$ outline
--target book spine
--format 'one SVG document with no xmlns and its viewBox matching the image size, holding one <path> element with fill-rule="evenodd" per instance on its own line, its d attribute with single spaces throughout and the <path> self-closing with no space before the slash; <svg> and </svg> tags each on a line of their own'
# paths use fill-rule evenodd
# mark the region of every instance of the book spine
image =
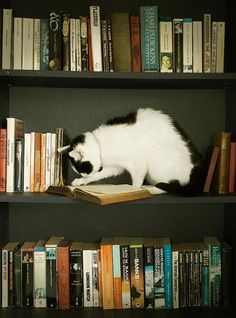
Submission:
<svg viewBox="0 0 236 318">
<path fill-rule="evenodd" d="M 15 178 L 14 183 L 15 191 L 23 191 L 23 157 L 24 149 L 23 145 L 24 143 L 23 138 L 20 138 L 15 140 Z"/>
<path fill-rule="evenodd" d="M 52 181 L 51 178 L 51 137 L 52 133 L 46 133 L 46 179 L 46 190 L 50 185 Z"/>
<path fill-rule="evenodd" d="M 36 70 L 40 70 L 40 19 L 36 18 L 34 18 L 33 21 L 34 32 L 33 37 L 33 69 Z"/>
<path fill-rule="evenodd" d="M 212 24 L 212 28 L 211 45 L 211 72 L 214 73 L 216 72 L 216 66 L 217 50 L 217 21 L 213 21 Z"/>
<path fill-rule="evenodd" d="M 9 280 L 8 289 L 8 307 L 13 307 L 14 305 L 14 298 L 13 281 L 13 276 L 14 272 L 13 265 L 13 250 L 11 250 L 9 251 L 8 260 L 8 276 Z"/>
<path fill-rule="evenodd" d="M 168 309 L 172 309 L 172 250 L 171 245 L 165 245 L 164 248 L 164 275 L 165 301 L 165 308 Z"/>
<path fill-rule="evenodd" d="M 40 190 L 41 172 L 41 133 L 35 133 L 35 149 L 34 166 L 34 192 L 39 192 Z"/>
<path fill-rule="evenodd" d="M 82 71 L 81 58 L 81 20 L 78 18 L 76 18 L 75 21 L 75 43 L 76 61 L 76 70 L 78 71 Z"/>
<path fill-rule="evenodd" d="M 34 182 L 35 172 L 34 174 L 35 168 L 35 137 L 36 133 L 35 132 L 31 132 L 31 136 L 30 139 L 31 143 L 30 148 L 30 192 L 34 192 Z"/>
<path fill-rule="evenodd" d="M 204 306 L 209 306 L 209 253 L 207 249 L 205 251 L 204 249 L 200 255 L 200 263 L 201 261 L 201 256 L 202 258 L 202 264 L 201 281 L 201 296 L 202 302 L 200 303 Z"/>
<path fill-rule="evenodd" d="M 2 69 L 2 41 L 3 25 L 3 10 L 0 10 L 0 69 Z M 0 300 L 1 298 L 1 292 L 0 293 Z M 1 287 L 0 290 L 1 291 Z"/>
<path fill-rule="evenodd" d="M 102 62 L 102 51 L 101 30 L 101 18 L 100 7 L 98 6 L 90 6 L 90 12 L 91 32 L 92 53 L 93 65 L 93 71 L 103 71 Z"/>
<path fill-rule="evenodd" d="M 232 282 L 233 268 L 233 254 L 232 247 L 226 243 L 224 241 L 222 244 L 222 306 L 227 307 L 229 307 L 232 303 L 232 290 L 233 286 Z"/>
<path fill-rule="evenodd" d="M 121 277 L 120 250 L 120 246 L 117 244 L 113 244 L 112 248 L 113 262 L 113 271 L 114 289 L 114 305 L 115 309 L 121 309 L 122 307 L 122 292 Z"/>
<path fill-rule="evenodd" d="M 6 250 L 2 250 L 2 306 L 3 308 L 8 307 L 8 283 L 9 285 L 8 278 L 8 251 Z"/>
<path fill-rule="evenodd" d="M 49 66 L 49 19 L 40 19 L 40 70 L 48 70 Z"/>
<path fill-rule="evenodd" d="M 57 250 L 57 270 L 58 276 L 57 274 L 58 286 L 58 308 L 63 310 L 68 309 L 70 309 L 70 284 L 69 277 L 70 279 L 69 260 L 69 247 L 67 246 L 65 247 L 58 247 Z"/>
<path fill-rule="evenodd" d="M 158 46 L 159 48 L 158 39 L 158 6 L 141 6 L 140 10 L 141 32 L 141 41 L 142 71 L 146 72 L 150 72 L 159 71 L 159 65 Z"/>
<path fill-rule="evenodd" d="M 22 46 L 22 69 L 25 70 L 33 70 L 34 65 L 33 56 L 34 50 L 33 46 L 34 42 L 34 29 L 33 24 L 34 26 L 34 22 L 33 18 L 23 18 L 23 27 Z"/>
<path fill-rule="evenodd" d="M 71 307 L 82 307 L 83 303 L 83 254 L 82 250 L 71 250 L 70 253 L 70 301 Z"/>
<path fill-rule="evenodd" d="M 217 24 L 217 48 L 216 67 L 216 72 L 219 73 L 223 73 L 224 71 L 224 63 L 225 39 L 225 22 L 223 21 L 218 21 Z"/>
<path fill-rule="evenodd" d="M 31 164 L 30 157 L 31 137 L 31 134 L 29 133 L 25 133 L 24 136 L 24 170 L 23 168 L 24 173 L 24 177 L 23 186 L 24 192 L 29 192 L 30 190 L 30 162 Z"/>
<path fill-rule="evenodd" d="M 204 14 L 203 23 L 203 69 L 205 73 L 207 73 L 211 72 L 211 32 L 211 14 Z"/>
<path fill-rule="evenodd" d="M 58 308 L 58 295 L 57 276 L 57 253 L 56 248 L 52 247 L 46 247 L 46 307 L 49 308 Z"/>
<path fill-rule="evenodd" d="M 44 192 L 46 189 L 46 133 L 42 133 L 41 136 L 41 147 L 40 164 L 40 192 Z"/>
<path fill-rule="evenodd" d="M 131 39 L 131 43 L 132 63 L 132 71 L 135 72 L 141 72 L 141 44 L 140 25 L 140 21 L 139 16 L 131 16 L 130 19 L 130 25 Z"/>
<path fill-rule="evenodd" d="M 110 245 L 101 245 L 101 251 L 102 271 L 102 281 L 103 301 L 103 309 L 114 309 L 114 294 L 113 279 L 113 275 L 112 254 L 112 245 L 108 244 Z"/>
<path fill-rule="evenodd" d="M 22 18 L 20 17 L 14 17 L 14 30 L 13 49 L 13 69 L 22 69 L 22 28 Z"/>
<path fill-rule="evenodd" d="M 154 308 L 154 260 L 154 250 L 153 246 L 146 246 L 145 244 L 144 251 L 144 272 L 145 292 L 145 307 L 146 309 L 150 309 Z"/>
<path fill-rule="evenodd" d="M 50 185 L 53 185 L 55 182 L 55 160 L 57 151 L 56 148 L 56 133 L 51 133 L 51 140 L 50 157 Z"/>
<path fill-rule="evenodd" d="M 130 278 L 130 259 L 129 246 L 127 246 L 123 245 L 125 246 L 120 246 L 121 267 L 121 271 L 122 297 L 122 308 L 125 309 L 131 308 L 131 297 Z"/>
<path fill-rule="evenodd" d="M 104 19 L 101 21 L 102 37 L 102 48 L 103 66 L 103 71 L 105 72 L 109 72 L 109 59 L 108 42 L 108 32 L 107 21 L 108 20 Z"/>
<path fill-rule="evenodd" d="M 14 267 L 13 276 L 13 287 L 14 293 L 13 298 L 14 298 L 13 302 L 15 307 L 20 307 L 22 302 L 21 301 L 21 252 L 20 248 L 17 248 L 14 252 L 14 258 L 13 263 L 14 261 L 13 269 Z"/>
<path fill-rule="evenodd" d="M 7 153 L 7 130 L 3 128 L 1 128 L 0 131 L 0 192 L 5 192 L 6 190 L 6 171 Z"/>
<path fill-rule="evenodd" d="M 192 28 L 193 30 L 192 23 L 192 18 L 184 18 L 183 21 L 183 72 L 186 73 L 192 73 L 193 69 L 192 49 L 193 43 Z"/>
<path fill-rule="evenodd" d="M 111 19 L 108 18 L 107 21 L 107 25 L 108 41 L 108 46 L 109 62 L 109 70 L 110 72 L 114 72 L 114 63 L 113 46 L 112 29 L 111 23 Z"/>
<path fill-rule="evenodd" d="M 194 303 L 196 306 L 200 306 L 201 304 L 201 275 L 202 265 L 200 262 L 200 250 L 195 250 L 194 253 L 194 294 L 195 296 Z"/>
<path fill-rule="evenodd" d="M 80 17 L 81 25 L 81 57 L 82 71 L 87 71 L 89 70 L 88 61 L 89 63 L 88 50 L 88 32 L 87 21 L 87 17 L 83 16 Z"/>
<path fill-rule="evenodd" d="M 189 251 L 184 251 L 184 273 L 183 271 L 184 277 L 184 281 L 183 279 L 184 285 L 184 307 L 188 307 L 189 305 L 189 274 L 190 260 Z"/>
<path fill-rule="evenodd" d="M 159 25 L 160 29 L 160 72 L 165 72 L 169 73 L 173 72 L 173 53 L 172 32 L 172 19 L 167 17 L 162 17 L 161 16 Z"/>
<path fill-rule="evenodd" d="M 44 247 L 36 247 L 34 251 L 34 307 L 39 308 L 46 308 L 46 251 Z"/>
<path fill-rule="evenodd" d="M 61 55 L 62 41 L 62 21 L 61 12 L 57 11 L 52 11 L 54 12 L 50 12 L 49 21 L 49 70 L 51 70 L 56 71 L 61 70 L 62 59 Z"/>
<path fill-rule="evenodd" d="M 161 309 L 165 307 L 165 300 L 164 271 L 164 248 L 161 246 L 154 246 L 154 305 L 155 309 Z"/>
<path fill-rule="evenodd" d="M 215 146 L 212 153 L 211 158 L 209 165 L 209 166 L 206 179 L 204 186 L 203 192 L 207 193 L 208 191 L 209 193 L 210 189 L 214 172 L 216 167 L 217 160 L 219 155 L 219 147 L 217 146 Z"/>
<path fill-rule="evenodd" d="M 22 306 L 31 307 L 33 306 L 33 250 L 29 249 L 30 250 L 26 249 L 21 251 L 21 257 L 22 265 L 21 269 L 22 279 Z"/>
<path fill-rule="evenodd" d="M 173 36 L 174 56 L 174 64 L 175 72 L 179 73 L 182 72 L 183 72 L 183 19 L 181 18 L 174 18 L 173 21 Z"/>
<path fill-rule="evenodd" d="M 144 282 L 143 261 L 143 246 L 141 245 L 130 245 L 130 260 L 131 282 L 131 307 L 134 308 L 143 308 L 145 307 L 144 300 Z"/>
<path fill-rule="evenodd" d="M 83 275 L 84 287 L 83 291 L 84 301 L 84 307 L 93 307 L 93 292 L 92 273 L 92 250 L 83 250 Z"/>
<path fill-rule="evenodd" d="M 68 13 L 62 13 L 62 70 L 65 71 L 69 71 L 70 69 L 70 14 Z"/>
<path fill-rule="evenodd" d="M 219 245 L 211 245 L 210 247 L 209 268 L 209 290 L 210 302 L 210 306 L 217 307 L 221 306 L 221 246 Z"/>
<path fill-rule="evenodd" d="M 2 69 L 11 69 L 12 63 L 11 59 L 12 43 L 12 16 L 13 10 L 11 9 L 3 9 L 3 18 L 2 37 Z"/>
<path fill-rule="evenodd" d="M 99 289 L 99 285 L 98 260 L 98 250 L 92 250 L 92 287 L 93 303 L 93 307 L 98 307 L 100 306 L 99 301 L 100 296 L 99 293 L 100 293 Z"/>
<path fill-rule="evenodd" d="M 193 72 L 196 73 L 202 73 L 202 21 L 193 21 Z"/>
<path fill-rule="evenodd" d="M 172 254 L 172 264 L 173 282 L 172 286 L 173 294 L 173 307 L 174 309 L 179 308 L 179 268 L 178 261 L 179 263 L 178 256 L 179 255 L 178 251 L 173 251 Z"/>
<path fill-rule="evenodd" d="M 76 71 L 77 67 L 76 69 L 76 20 L 75 18 L 71 18 L 70 21 L 70 71 Z"/>
<path fill-rule="evenodd" d="M 90 20 L 91 20 L 88 16 L 87 21 L 87 25 L 88 41 L 88 56 L 89 64 L 88 62 L 89 67 L 89 71 L 92 72 L 94 71 L 93 66 L 93 58 L 92 47 L 91 30 L 91 24 Z"/>
<path fill-rule="evenodd" d="M 229 192 L 232 193 L 235 191 L 235 179 L 236 161 L 236 142 L 231 142 L 230 145 L 230 155 L 229 172 Z"/>
</svg>

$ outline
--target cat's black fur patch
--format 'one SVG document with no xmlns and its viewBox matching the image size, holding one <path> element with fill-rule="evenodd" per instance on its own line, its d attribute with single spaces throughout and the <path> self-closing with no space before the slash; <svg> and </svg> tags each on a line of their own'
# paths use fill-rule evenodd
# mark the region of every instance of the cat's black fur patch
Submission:
<svg viewBox="0 0 236 318">
<path fill-rule="evenodd" d="M 104 124 L 109 125 L 113 125 L 126 124 L 131 125 L 136 123 L 137 116 L 137 112 L 133 112 L 123 117 L 117 117 L 109 120 Z"/>
<path fill-rule="evenodd" d="M 74 158 L 70 157 L 69 158 L 69 159 L 71 163 L 71 165 L 75 168 L 78 173 L 83 173 L 90 174 L 93 170 L 93 166 L 90 161 L 75 161 Z"/>
<path fill-rule="evenodd" d="M 71 143 L 70 144 L 70 150 L 73 150 L 77 145 L 78 144 L 84 144 L 85 142 L 85 136 L 86 135 L 82 134 L 80 135 L 79 135 L 72 139 Z"/>
</svg>

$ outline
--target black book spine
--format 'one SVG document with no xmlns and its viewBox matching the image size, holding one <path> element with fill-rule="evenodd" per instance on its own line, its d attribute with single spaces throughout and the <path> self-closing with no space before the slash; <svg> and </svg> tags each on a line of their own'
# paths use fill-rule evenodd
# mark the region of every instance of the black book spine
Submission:
<svg viewBox="0 0 236 318">
<path fill-rule="evenodd" d="M 82 307 L 83 305 L 83 254 L 82 249 L 80 250 L 71 250 L 70 253 L 70 297 L 71 307 Z"/>
<path fill-rule="evenodd" d="M 62 49 L 63 47 L 62 54 L 62 70 L 67 71 L 71 70 L 70 69 L 70 14 L 68 13 L 63 13 L 62 16 Z"/>
<path fill-rule="evenodd" d="M 232 302 L 232 284 L 233 278 L 232 280 L 233 274 L 233 263 L 232 248 L 227 243 L 223 242 L 222 245 L 222 305 L 226 307 L 230 306 Z"/>
<path fill-rule="evenodd" d="M 82 71 L 87 71 L 89 70 L 89 66 L 88 45 L 88 30 L 87 21 L 87 17 L 81 17 L 81 57 Z"/>
<path fill-rule="evenodd" d="M 174 35 L 174 60 L 175 72 L 183 72 L 183 23 L 182 19 L 180 19 L 176 21 L 173 21 Z"/>
<path fill-rule="evenodd" d="M 154 308 L 155 307 L 154 296 L 154 247 L 152 246 L 145 246 L 144 249 L 144 264 L 145 284 L 145 308 L 150 309 Z"/>
<path fill-rule="evenodd" d="M 57 282 L 57 278 L 56 257 L 56 248 L 46 248 L 46 303 L 47 308 L 58 308 L 58 297 Z"/>
<path fill-rule="evenodd" d="M 57 71 L 62 69 L 61 68 L 62 60 L 61 55 L 61 51 L 62 43 L 61 45 L 62 39 L 62 21 L 61 12 L 54 11 L 50 13 L 49 24 L 49 70 Z"/>
<path fill-rule="evenodd" d="M 110 72 L 114 72 L 114 59 L 113 50 L 112 33 L 111 20 L 109 19 L 107 19 L 107 27 L 108 43 L 108 47 L 109 63 L 109 70 Z"/>
<path fill-rule="evenodd" d="M 19 192 L 23 191 L 23 162 L 24 142 L 22 138 L 18 138 L 20 139 L 16 139 L 15 144 L 15 191 L 19 191 Z"/>
<path fill-rule="evenodd" d="M 33 305 L 33 251 L 23 250 L 22 253 L 22 306 L 32 307 Z"/>
</svg>

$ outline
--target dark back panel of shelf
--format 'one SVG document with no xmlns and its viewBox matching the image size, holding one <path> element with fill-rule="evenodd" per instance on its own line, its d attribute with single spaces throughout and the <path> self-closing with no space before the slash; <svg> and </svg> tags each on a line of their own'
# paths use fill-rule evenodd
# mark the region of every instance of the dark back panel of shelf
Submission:
<svg viewBox="0 0 236 318">
<path fill-rule="evenodd" d="M 5 118 L 8 117 L 9 113 L 9 90 L 8 86 L 3 85 L 5 86 L 0 86 L 0 127 L 6 127 L 6 122 Z"/>
<path fill-rule="evenodd" d="M 8 243 L 9 237 L 9 225 L 8 227 L 9 221 L 9 215 L 8 211 L 9 205 L 8 203 L 1 203 L 0 220 L 0 249 L 7 241 Z"/>
<path fill-rule="evenodd" d="M 46 205 L 39 204 L 36 206 L 32 204 L 10 204 L 9 225 L 10 240 L 34 240 L 46 238 L 51 235 L 61 235 L 73 240 L 83 241 L 98 242 L 102 237 L 109 236 L 170 236 L 173 242 L 194 241 L 200 241 L 204 235 L 215 235 L 221 239 L 223 238 L 223 221 L 224 213 L 223 205 L 217 204 L 213 206 L 206 204 L 192 206 L 188 205 L 157 205 L 127 204 L 107 206 L 99 206 L 88 203 L 73 205 Z"/>
</svg>

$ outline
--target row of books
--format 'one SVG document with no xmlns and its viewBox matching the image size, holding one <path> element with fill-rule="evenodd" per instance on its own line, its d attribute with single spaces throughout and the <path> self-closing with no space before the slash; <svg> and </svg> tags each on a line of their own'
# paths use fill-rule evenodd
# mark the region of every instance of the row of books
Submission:
<svg viewBox="0 0 236 318">
<path fill-rule="evenodd" d="M 221 194 L 235 193 L 235 189 L 236 157 L 236 142 L 231 139 L 231 131 L 221 131 L 214 136 L 213 144 L 209 148 L 207 159 L 208 163 L 208 169 L 204 186 L 203 192 L 207 193 L 211 192 Z"/>
<path fill-rule="evenodd" d="M 37 242 L 7 243 L 2 249 L 2 307 L 14 307 L 18 306 L 69 309 L 73 307 L 101 307 L 105 309 L 149 308 L 158 309 L 167 309 L 192 306 L 214 306 L 229 305 L 231 294 L 230 286 L 231 276 L 232 249 L 226 242 L 220 243 L 216 237 L 204 237 L 203 242 L 170 244 L 170 238 L 112 237 L 106 237 L 99 243 L 85 243 L 71 241 L 55 235 L 46 240 L 41 240 Z"/>
<path fill-rule="evenodd" d="M 6 119 L 6 128 L 0 128 L 0 192 L 13 192 L 17 191 L 32 192 L 45 192 L 50 185 L 64 185 L 67 181 L 68 162 L 64 156 L 56 151 L 57 148 L 69 144 L 69 136 L 67 132 L 64 128 L 57 128 L 55 133 L 48 132 L 46 133 L 33 132 L 25 133 L 23 126 L 23 121 L 16 118 L 10 117 Z"/>
<path fill-rule="evenodd" d="M 212 21 L 212 13 L 205 13 L 202 20 L 195 21 L 191 18 L 172 18 L 159 16 L 159 6 L 141 6 L 139 14 L 130 16 L 129 12 L 119 13 L 112 13 L 109 18 L 104 17 L 99 6 L 90 6 L 88 16 L 73 17 L 73 12 L 50 11 L 48 19 L 16 17 L 12 9 L 3 9 L 2 38 L 2 69 L 56 70 L 75 71 L 98 71 L 111 72 L 115 71 L 138 72 L 224 72 L 225 26 L 225 21 Z"/>
</svg>

